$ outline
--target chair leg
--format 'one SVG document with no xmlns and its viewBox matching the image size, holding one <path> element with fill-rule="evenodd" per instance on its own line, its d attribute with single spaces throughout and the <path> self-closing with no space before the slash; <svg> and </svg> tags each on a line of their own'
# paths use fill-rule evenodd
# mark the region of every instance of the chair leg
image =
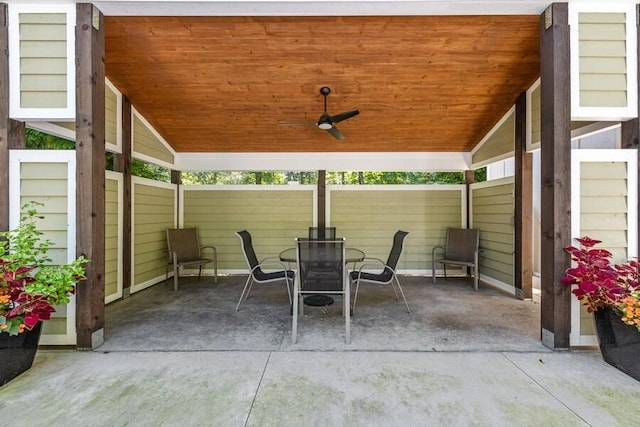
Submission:
<svg viewBox="0 0 640 427">
<path fill-rule="evenodd" d="M 199 271 L 198 280 L 200 280 L 201 279 L 202 265 L 199 266 Z"/>
<path fill-rule="evenodd" d="M 178 290 L 179 272 L 179 268 L 178 264 L 174 262 L 174 268 L 173 266 L 174 276 L 174 291 L 176 291 Z"/>
<path fill-rule="evenodd" d="M 397 275 L 394 275 L 397 285 L 403 300 L 404 300 L 405 305 L 409 314 L 411 314 L 411 312 L 409 306 L 402 289 L 398 278 Z"/>
<path fill-rule="evenodd" d="M 290 305 L 292 302 L 292 297 L 291 293 L 290 282 L 287 275 L 286 277 L 285 275 L 285 280 L 288 294 L 289 302 Z"/>
<path fill-rule="evenodd" d="M 434 286 L 436 283 L 436 265 L 435 258 L 432 258 L 432 279 Z"/>
<path fill-rule="evenodd" d="M 214 283 L 218 283 L 218 272 L 217 263 L 217 259 L 218 258 L 214 259 Z"/>
<path fill-rule="evenodd" d="M 356 280 L 356 284 L 354 296 L 352 306 L 352 313 L 355 313 L 355 309 L 359 287 L 360 282 L 357 278 Z"/>
<path fill-rule="evenodd" d="M 242 301 L 245 296 L 245 291 L 248 298 L 248 295 L 250 287 L 250 282 L 252 282 L 252 275 L 250 274 L 246 282 L 235 310 L 237 312 L 240 305 Z"/>
<path fill-rule="evenodd" d="M 292 344 L 296 344 L 297 342 L 297 322 L 298 318 L 299 300 L 298 298 L 296 285 L 294 285 L 293 311 L 292 314 Z"/>
<path fill-rule="evenodd" d="M 345 318 L 345 340 L 346 344 L 350 344 L 350 319 L 351 315 L 350 292 L 350 288 L 348 278 L 345 282 L 346 289 L 344 289 L 343 298 L 343 314 Z"/>
<path fill-rule="evenodd" d="M 474 287 L 475 291 L 478 291 L 479 277 L 479 270 L 477 262 L 474 266 Z"/>
</svg>

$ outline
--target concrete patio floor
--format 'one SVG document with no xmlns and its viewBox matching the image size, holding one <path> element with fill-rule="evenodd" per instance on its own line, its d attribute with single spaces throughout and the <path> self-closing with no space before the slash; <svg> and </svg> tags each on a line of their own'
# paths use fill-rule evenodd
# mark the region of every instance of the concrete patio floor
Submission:
<svg viewBox="0 0 640 427">
<path fill-rule="evenodd" d="M 344 344 L 344 325 L 338 304 L 322 308 L 308 307 L 299 324 L 298 344 L 291 344 L 291 318 L 284 286 L 276 284 L 257 286 L 236 314 L 234 309 L 243 284 L 243 277 L 222 277 L 219 284 L 184 277 L 178 293 L 164 283 L 107 306 L 106 343 L 94 352 L 40 349 L 32 369 L 0 388 L 0 426 L 59 426 L 80 425 L 103 426 L 354 426 L 468 426 L 567 426 L 573 425 L 640 426 L 640 383 L 603 362 L 597 350 L 553 352 L 541 345 L 539 338 L 539 304 L 520 300 L 483 284 L 477 293 L 466 280 L 440 280 L 436 286 L 424 277 L 403 277 L 403 286 L 413 313 L 407 314 L 403 304 L 394 300 L 390 287 L 361 290 L 352 324 L 352 343 Z"/>
</svg>

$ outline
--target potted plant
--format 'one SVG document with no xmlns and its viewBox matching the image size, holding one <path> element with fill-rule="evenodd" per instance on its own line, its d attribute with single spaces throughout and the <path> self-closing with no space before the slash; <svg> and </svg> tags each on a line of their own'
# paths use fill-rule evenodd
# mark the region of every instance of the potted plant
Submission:
<svg viewBox="0 0 640 427">
<path fill-rule="evenodd" d="M 88 261 L 82 256 L 72 262 L 64 265 L 53 266 L 46 254 L 53 242 L 41 239 L 42 232 L 37 229 L 36 222 L 40 218 L 35 207 L 38 203 L 30 202 L 22 208 L 25 213 L 16 229 L 0 232 L 0 360 L 0 386 L 31 367 L 37 349 L 41 328 L 41 322 L 49 319 L 55 310 L 54 306 L 68 303 L 78 281 L 85 277 L 83 264 Z"/>
<path fill-rule="evenodd" d="M 640 263 L 634 259 L 621 264 L 611 264 L 612 254 L 608 250 L 596 247 L 601 241 L 585 237 L 578 239 L 579 247 L 570 246 L 564 249 L 571 255 L 574 265 L 566 270 L 565 277 L 561 280 L 565 284 L 575 286 L 571 291 L 586 307 L 588 312 L 593 313 L 600 348 L 605 361 L 640 381 Z"/>
</svg>

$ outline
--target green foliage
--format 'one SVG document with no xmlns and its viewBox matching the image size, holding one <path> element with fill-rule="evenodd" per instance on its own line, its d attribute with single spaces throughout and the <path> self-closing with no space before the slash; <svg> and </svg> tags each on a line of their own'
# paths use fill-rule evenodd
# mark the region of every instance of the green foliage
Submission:
<svg viewBox="0 0 640 427">
<path fill-rule="evenodd" d="M 166 168 L 141 161 L 142 160 L 132 159 L 131 164 L 131 174 L 135 176 L 146 178 L 159 181 L 167 182 L 171 182 L 171 174 L 170 170 Z"/>
<path fill-rule="evenodd" d="M 68 303 L 78 281 L 84 278 L 84 264 L 88 262 L 83 256 L 65 265 L 50 265 L 51 261 L 46 254 L 52 244 L 51 240 L 41 240 L 42 232 L 37 229 L 37 221 L 43 217 L 38 215 L 36 207 L 39 203 L 31 202 L 23 206 L 24 213 L 19 226 L 12 230 L 0 232 L 0 331 L 15 335 L 33 327 L 41 320 L 48 320 L 56 305 Z"/>
<path fill-rule="evenodd" d="M 36 130 L 27 128 L 25 131 L 25 147 L 31 149 L 56 149 L 71 150 L 75 149 L 75 142 L 69 140 Z"/>
</svg>

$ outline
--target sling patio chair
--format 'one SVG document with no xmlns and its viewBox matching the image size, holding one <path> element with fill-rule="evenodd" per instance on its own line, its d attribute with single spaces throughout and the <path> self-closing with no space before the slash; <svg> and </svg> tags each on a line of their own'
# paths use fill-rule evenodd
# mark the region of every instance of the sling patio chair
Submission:
<svg viewBox="0 0 640 427">
<path fill-rule="evenodd" d="M 384 285 L 391 284 L 396 298 L 399 302 L 401 296 L 410 315 L 410 309 L 399 281 L 396 271 L 397 265 L 403 249 L 405 239 L 409 233 L 405 231 L 399 230 L 394 234 L 392 247 L 386 262 L 378 258 L 370 257 L 366 257 L 358 270 L 351 271 L 350 276 L 351 281 L 355 282 L 355 290 L 352 309 L 355 313 L 355 307 L 360 284 L 365 283 Z M 372 267 L 377 270 L 371 271 Z"/>
<path fill-rule="evenodd" d="M 432 271 L 433 283 L 436 284 L 436 263 L 443 264 L 444 270 L 444 277 L 447 278 L 447 274 L 446 265 L 453 265 L 463 267 L 466 273 L 468 268 L 473 270 L 474 284 L 474 289 L 478 291 L 479 273 L 479 264 L 478 260 L 479 248 L 479 230 L 475 229 L 464 229 L 448 228 L 444 246 L 435 246 L 432 250 Z M 438 252 L 444 252 L 439 258 Z"/>
<path fill-rule="evenodd" d="M 167 229 L 166 231 L 168 254 L 168 262 L 166 272 L 166 282 L 168 280 L 170 267 L 173 267 L 174 291 L 178 291 L 179 271 L 181 267 L 185 267 L 199 265 L 199 270 L 198 279 L 200 279 L 203 265 L 209 263 L 214 263 L 214 282 L 217 283 L 217 251 L 215 247 L 210 245 L 204 246 L 200 246 L 198 239 L 198 233 L 196 228 L 185 228 L 181 229 Z M 211 251 L 211 256 L 208 257 L 203 255 L 204 250 Z"/>
<path fill-rule="evenodd" d="M 335 295 L 342 296 L 342 313 L 345 319 L 345 343 L 350 344 L 350 293 L 349 282 L 346 277 L 345 258 L 345 238 L 332 240 L 303 239 L 299 237 L 296 241 L 297 251 L 297 272 L 294 284 L 293 302 L 292 341 L 294 345 L 297 341 L 297 331 L 298 315 L 304 315 L 304 297 L 319 295 Z"/>
<path fill-rule="evenodd" d="M 249 268 L 249 274 L 246 282 L 235 310 L 237 312 L 240 305 L 244 299 L 248 298 L 249 293 L 254 282 L 257 283 L 267 283 L 284 280 L 286 284 L 289 301 L 291 305 L 291 283 L 295 277 L 295 272 L 286 268 L 285 264 L 277 256 L 265 258 L 259 262 L 253 247 L 251 234 L 246 230 L 236 232 L 236 235 L 240 238 L 245 259 Z M 269 268 L 267 271 L 263 270 Z"/>
</svg>

